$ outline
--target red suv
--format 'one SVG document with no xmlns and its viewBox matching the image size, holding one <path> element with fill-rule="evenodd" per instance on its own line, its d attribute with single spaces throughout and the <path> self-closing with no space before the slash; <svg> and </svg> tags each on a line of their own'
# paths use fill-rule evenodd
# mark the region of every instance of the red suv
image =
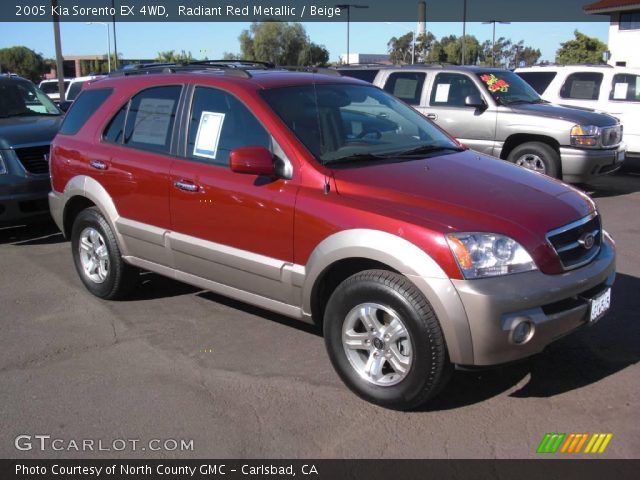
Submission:
<svg viewBox="0 0 640 480">
<path fill-rule="evenodd" d="M 469 150 L 404 103 L 370 84 L 354 79 L 307 72 L 290 72 L 252 64 L 211 64 L 150 68 L 98 81 L 83 91 L 71 108 L 52 146 L 50 206 L 54 219 L 71 242 L 76 269 L 89 291 L 105 300 L 123 296 L 135 286 L 139 269 L 152 271 L 289 316 L 322 325 L 331 362 L 346 384 L 361 397 L 386 407 L 410 410 L 434 396 L 446 382 L 454 366 L 487 366 L 516 360 L 539 352 L 554 339 L 599 319 L 609 307 L 611 286 L 615 276 L 615 249 L 592 200 L 572 187 L 539 174 Z"/>
</svg>

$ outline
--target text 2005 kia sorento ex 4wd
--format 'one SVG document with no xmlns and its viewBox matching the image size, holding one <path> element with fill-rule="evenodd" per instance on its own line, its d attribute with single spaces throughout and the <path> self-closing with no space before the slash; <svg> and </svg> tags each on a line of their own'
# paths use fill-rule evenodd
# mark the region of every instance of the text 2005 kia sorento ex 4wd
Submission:
<svg viewBox="0 0 640 480">
<path fill-rule="evenodd" d="M 397 409 L 411 409 L 437 394 L 446 381 L 453 366 L 488 366 L 534 355 L 558 337 L 598 320 L 608 308 L 615 274 L 614 245 L 593 202 L 581 192 L 549 177 L 467 150 L 410 107 L 381 90 L 358 80 L 318 74 L 250 68 L 192 66 L 102 80 L 85 89 L 73 104 L 53 144 L 51 210 L 61 230 L 70 238 L 75 266 L 85 286 L 96 296 L 109 300 L 123 295 L 135 285 L 138 268 L 158 273 L 295 318 L 322 323 L 330 360 L 345 383 L 356 393 L 371 402 Z M 377 104 L 377 116 L 368 114 L 370 104 Z"/>
</svg>

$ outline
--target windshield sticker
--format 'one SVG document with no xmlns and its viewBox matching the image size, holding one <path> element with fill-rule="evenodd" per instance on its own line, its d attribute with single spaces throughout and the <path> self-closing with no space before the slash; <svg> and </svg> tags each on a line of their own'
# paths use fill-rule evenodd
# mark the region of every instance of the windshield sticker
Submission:
<svg viewBox="0 0 640 480">
<path fill-rule="evenodd" d="M 202 113 L 197 132 L 193 154 L 195 156 L 213 159 L 216 159 L 217 151 L 221 132 L 223 124 L 225 118 L 225 114 L 216 112 L 203 111 Z"/>
<path fill-rule="evenodd" d="M 148 98 L 144 98 L 140 103 L 137 114 L 135 127 L 132 137 L 132 141 L 142 143 L 157 145 L 165 145 L 171 121 L 173 108 L 175 101 L 167 99 Z"/>
<path fill-rule="evenodd" d="M 437 86 L 435 100 L 436 103 L 447 103 L 449 98 L 450 86 L 452 85 L 448 84 L 438 84 Z"/>
<path fill-rule="evenodd" d="M 510 87 L 509 83 L 502 79 L 498 79 L 494 74 L 483 74 L 480 78 L 487 86 L 488 90 L 492 93 L 500 92 L 507 93 Z"/>
<path fill-rule="evenodd" d="M 629 85 L 628 83 L 617 83 L 615 84 L 614 93 L 614 97 L 613 95 L 614 100 L 624 100 L 627 98 Z"/>
</svg>

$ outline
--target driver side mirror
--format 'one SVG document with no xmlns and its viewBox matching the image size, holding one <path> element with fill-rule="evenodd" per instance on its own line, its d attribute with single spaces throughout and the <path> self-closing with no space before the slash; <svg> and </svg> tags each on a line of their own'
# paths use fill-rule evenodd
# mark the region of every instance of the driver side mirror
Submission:
<svg viewBox="0 0 640 480">
<path fill-rule="evenodd" d="M 230 169 L 236 173 L 264 176 L 275 176 L 276 170 L 272 154 L 267 148 L 259 146 L 250 146 L 237 148 L 231 151 L 230 156 Z"/>
<path fill-rule="evenodd" d="M 474 95 L 470 95 L 465 98 L 465 106 L 470 107 L 479 108 L 483 109 L 486 108 L 486 105 L 482 98 L 479 94 L 472 94 Z"/>
</svg>

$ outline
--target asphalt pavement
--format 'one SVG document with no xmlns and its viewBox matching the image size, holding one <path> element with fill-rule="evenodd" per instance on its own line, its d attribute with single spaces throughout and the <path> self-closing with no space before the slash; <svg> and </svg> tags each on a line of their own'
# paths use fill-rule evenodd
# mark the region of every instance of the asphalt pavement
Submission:
<svg viewBox="0 0 640 480">
<path fill-rule="evenodd" d="M 629 168 L 624 172 L 598 180 L 586 188 L 598 204 L 606 227 L 618 244 L 618 272 L 611 313 L 597 324 L 557 341 L 541 354 L 521 363 L 486 371 L 456 372 L 447 390 L 420 411 L 408 413 L 390 411 L 366 403 L 348 391 L 331 368 L 321 335 L 314 327 L 152 274 L 144 274 L 142 286 L 130 300 L 114 302 L 101 301 L 85 291 L 73 267 L 70 246 L 52 224 L 0 229 L 0 458 L 162 458 L 531 458 L 546 432 L 605 432 L 614 434 L 604 458 L 640 458 L 640 245 L 640 168 Z"/>
</svg>

